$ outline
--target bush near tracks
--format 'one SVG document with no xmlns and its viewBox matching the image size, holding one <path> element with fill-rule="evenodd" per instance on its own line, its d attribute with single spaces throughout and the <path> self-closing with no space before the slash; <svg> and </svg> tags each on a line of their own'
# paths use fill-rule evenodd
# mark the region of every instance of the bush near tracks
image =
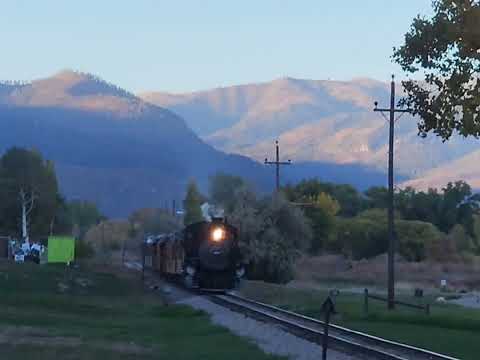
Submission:
<svg viewBox="0 0 480 360">
<path fill-rule="evenodd" d="M 480 210 L 479 203 L 480 195 L 473 193 L 471 187 L 463 181 L 450 182 L 442 189 L 430 189 L 426 191 L 417 191 L 413 188 L 397 189 L 394 195 L 396 227 L 399 244 L 399 250 L 404 258 L 410 261 L 419 261 L 426 258 L 443 261 L 446 254 L 451 256 L 448 261 L 461 259 L 466 255 L 480 254 Z M 386 247 L 386 228 L 388 200 L 388 190 L 383 187 L 372 187 L 361 193 L 350 186 L 322 182 L 316 179 L 302 181 L 296 185 L 287 185 L 282 189 L 288 200 L 297 203 L 311 203 L 304 209 L 311 222 L 313 233 L 311 253 L 316 254 L 328 252 L 344 253 L 356 259 L 373 257 L 385 251 Z M 332 216 L 325 212 L 329 207 L 321 206 L 322 211 L 310 211 L 312 199 L 327 195 L 340 206 L 333 221 L 338 226 L 332 226 Z M 442 254 L 439 250 L 443 247 L 448 247 L 448 252 Z"/>
<path fill-rule="evenodd" d="M 208 315 L 185 306 L 175 305 L 164 306 L 158 295 L 144 294 L 138 274 L 125 273 L 121 268 L 115 269 L 102 267 L 94 271 L 78 269 L 67 272 L 61 266 L 26 264 L 16 264 L 0 262 L 0 342 L 2 359 L 16 360 L 31 359 L 41 360 L 60 359 L 83 360 L 151 360 L 160 358 L 181 359 L 280 359 L 276 357 L 266 355 L 251 343 L 230 333 L 226 329 L 211 325 Z"/>
<path fill-rule="evenodd" d="M 210 179 L 210 196 L 216 205 L 223 206 L 228 221 L 238 229 L 239 244 L 247 266 L 247 278 L 258 279 L 280 283 L 289 282 L 293 277 L 293 268 L 295 260 L 299 257 L 302 251 L 306 251 L 310 248 L 312 235 L 310 222 L 301 209 L 292 205 L 283 194 L 276 194 L 262 198 L 258 198 L 251 186 L 240 177 L 223 174 L 218 174 Z"/>
</svg>

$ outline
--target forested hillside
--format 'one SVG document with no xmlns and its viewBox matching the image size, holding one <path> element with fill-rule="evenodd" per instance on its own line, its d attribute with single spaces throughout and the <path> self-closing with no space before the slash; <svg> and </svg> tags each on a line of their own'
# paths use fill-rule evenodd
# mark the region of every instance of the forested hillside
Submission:
<svg viewBox="0 0 480 360">
<path fill-rule="evenodd" d="M 141 95 L 145 100 L 172 110 L 184 118 L 189 126 L 200 134 L 205 140 L 219 149 L 242 154 L 261 160 L 271 152 L 274 140 L 279 139 L 285 157 L 300 162 L 314 164 L 329 164 L 332 169 L 336 165 L 356 167 L 386 173 L 388 129 L 386 120 L 378 113 L 373 112 L 374 102 L 387 106 L 389 97 L 389 83 L 367 79 L 357 79 L 350 81 L 316 80 L 283 78 L 268 82 L 249 84 L 175 95 L 158 92 L 145 93 Z M 425 189 L 429 186 L 439 187 L 450 181 L 461 179 L 468 173 L 468 180 L 476 189 L 480 179 L 473 163 L 466 160 L 478 147 L 477 141 L 454 136 L 448 143 L 444 143 L 433 135 L 423 139 L 418 136 L 417 119 L 405 114 L 395 125 L 395 165 L 399 180 L 410 179 L 415 180 L 411 184 Z M 340 181 L 354 183 L 358 178 L 353 171 L 349 171 L 349 178 Z M 398 81 L 397 94 L 402 95 L 401 85 Z"/>
<path fill-rule="evenodd" d="M 37 149 L 56 165 L 61 191 L 70 199 L 90 200 L 98 204 L 101 210 L 109 216 L 124 216 L 138 208 L 163 206 L 164 202 L 182 198 L 186 184 L 192 176 L 198 179 L 200 186 L 206 186 L 209 176 L 219 171 L 245 175 L 262 189 L 268 184 L 267 174 L 263 166 L 245 157 L 225 154 L 204 143 L 186 125 L 180 117 L 165 109 L 145 103 L 127 92 L 90 75 L 66 71 L 49 78 L 27 84 L 3 83 L 0 93 L 0 152 L 14 146 Z"/>
</svg>

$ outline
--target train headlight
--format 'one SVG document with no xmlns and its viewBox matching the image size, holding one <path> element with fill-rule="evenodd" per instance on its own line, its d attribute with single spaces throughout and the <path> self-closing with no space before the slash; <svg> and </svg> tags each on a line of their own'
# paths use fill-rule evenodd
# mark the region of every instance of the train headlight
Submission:
<svg viewBox="0 0 480 360">
<path fill-rule="evenodd" d="M 192 266 L 187 266 L 186 269 L 186 273 L 191 276 L 194 276 L 196 271 L 196 269 Z"/>
<path fill-rule="evenodd" d="M 212 231 L 211 236 L 212 241 L 216 242 L 220 242 L 224 240 L 225 236 L 225 230 L 219 226 Z"/>
<path fill-rule="evenodd" d="M 245 271 L 244 267 L 241 267 L 236 270 L 236 275 L 238 278 L 242 278 L 244 276 L 245 272 Z"/>
</svg>

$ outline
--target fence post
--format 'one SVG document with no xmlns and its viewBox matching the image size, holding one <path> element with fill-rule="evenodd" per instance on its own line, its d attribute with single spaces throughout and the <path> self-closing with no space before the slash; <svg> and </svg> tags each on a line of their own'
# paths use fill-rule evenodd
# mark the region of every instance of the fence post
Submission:
<svg viewBox="0 0 480 360">
<path fill-rule="evenodd" d="M 425 309 L 426 315 L 430 315 L 430 304 L 427 303 L 425 306 Z"/>
<path fill-rule="evenodd" d="M 366 287 L 364 290 L 364 311 L 366 317 L 368 314 L 368 290 Z"/>
<path fill-rule="evenodd" d="M 141 247 L 142 255 L 142 271 L 141 276 L 142 286 L 144 286 L 145 270 L 145 260 L 146 252 L 145 245 L 146 245 L 144 240 L 142 238 L 142 249 Z"/>
</svg>

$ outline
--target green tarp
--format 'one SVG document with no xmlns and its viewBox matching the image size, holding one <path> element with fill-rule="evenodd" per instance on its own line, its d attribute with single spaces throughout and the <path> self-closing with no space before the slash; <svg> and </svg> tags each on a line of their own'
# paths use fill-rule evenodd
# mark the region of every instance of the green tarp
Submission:
<svg viewBox="0 0 480 360">
<path fill-rule="evenodd" d="M 70 262 L 74 260 L 75 239 L 71 237 L 61 237 L 56 236 L 48 238 L 48 263 L 66 263 Z"/>
</svg>

